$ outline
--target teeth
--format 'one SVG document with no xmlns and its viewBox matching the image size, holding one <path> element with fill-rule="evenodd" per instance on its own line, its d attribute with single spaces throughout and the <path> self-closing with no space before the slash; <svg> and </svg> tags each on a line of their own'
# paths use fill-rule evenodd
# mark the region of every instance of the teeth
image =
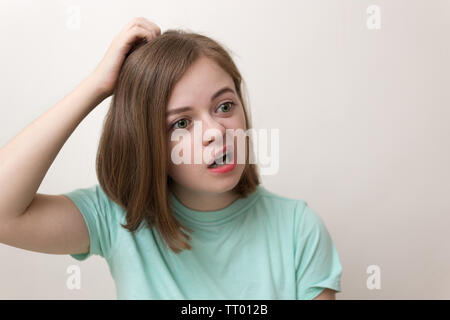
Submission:
<svg viewBox="0 0 450 320">
<path fill-rule="evenodd" d="M 219 156 L 214 160 L 216 161 L 222 159 L 223 159 L 224 155 L 229 154 L 227 153 L 225 154 L 223 154 Z"/>
<path fill-rule="evenodd" d="M 232 153 L 230 152 L 229 151 L 226 155 L 226 162 L 231 162 L 232 158 Z"/>
<path fill-rule="evenodd" d="M 224 155 L 224 153 L 223 153 L 217 157 L 216 158 L 215 160 L 222 158 Z M 227 151 L 226 153 L 228 153 Z"/>
<path fill-rule="evenodd" d="M 230 161 L 231 157 L 231 153 L 232 152 L 228 151 L 224 154 L 223 154 L 215 159 L 213 163 L 208 167 L 212 167 L 219 166 L 221 165 L 226 164 Z M 225 160 L 223 160 L 224 155 L 226 156 Z M 222 163 L 219 163 L 220 162 Z"/>
</svg>

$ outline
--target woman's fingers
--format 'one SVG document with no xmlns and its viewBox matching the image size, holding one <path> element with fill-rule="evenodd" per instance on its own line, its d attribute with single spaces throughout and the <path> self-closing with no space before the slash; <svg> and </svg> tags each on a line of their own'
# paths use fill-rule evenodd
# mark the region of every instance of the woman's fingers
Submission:
<svg viewBox="0 0 450 320">
<path fill-rule="evenodd" d="M 154 36 L 162 35 L 161 34 L 161 29 L 154 23 L 148 20 L 143 17 L 137 17 L 133 19 L 124 27 L 123 32 L 126 32 L 133 29 L 134 28 L 142 28 L 146 30 L 148 30 L 148 32 Z"/>
<path fill-rule="evenodd" d="M 161 29 L 155 24 L 142 17 L 138 17 L 131 20 L 113 40 L 108 49 L 104 57 L 94 72 L 94 78 L 98 80 L 99 86 L 108 96 L 112 94 L 122 65 L 124 60 L 143 39 L 150 41 L 161 34 Z"/>
</svg>

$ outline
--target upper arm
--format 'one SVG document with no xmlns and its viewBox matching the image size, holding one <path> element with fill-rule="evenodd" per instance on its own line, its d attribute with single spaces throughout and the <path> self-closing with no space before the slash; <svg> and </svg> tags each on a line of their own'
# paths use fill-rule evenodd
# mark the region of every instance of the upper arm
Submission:
<svg viewBox="0 0 450 320">
<path fill-rule="evenodd" d="M 69 254 L 84 253 L 89 251 L 90 240 L 87 227 L 82 215 L 77 207 L 70 199 L 63 195 L 55 195 L 41 194 L 37 193 L 25 212 L 20 216 L 0 222 L 0 242 L 15 247 L 38 252 L 53 254 Z"/>
<path fill-rule="evenodd" d="M 340 279 L 342 272 L 342 267 L 338 253 L 330 234 L 327 229 L 321 217 L 312 209 L 305 202 L 301 202 L 297 208 L 295 224 L 295 247 L 294 252 L 295 266 L 297 285 L 297 299 L 311 299 L 316 296 L 319 292 L 323 292 L 322 288 L 328 288 L 340 292 Z M 323 294 L 327 295 L 327 291 Z"/>
<path fill-rule="evenodd" d="M 324 288 L 324 289 L 319 295 L 312 299 L 315 300 L 335 300 L 335 291 L 328 288 Z"/>
</svg>

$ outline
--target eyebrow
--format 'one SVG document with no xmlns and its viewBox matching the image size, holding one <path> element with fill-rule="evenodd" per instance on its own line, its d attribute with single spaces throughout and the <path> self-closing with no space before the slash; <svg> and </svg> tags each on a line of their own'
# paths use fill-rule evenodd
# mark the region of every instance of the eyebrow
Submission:
<svg viewBox="0 0 450 320">
<path fill-rule="evenodd" d="M 169 116 L 175 114 L 181 113 L 187 111 L 189 111 L 193 109 L 191 106 L 186 106 L 171 110 L 167 112 L 166 111 L 166 116 Z M 211 102 L 218 97 L 224 93 L 229 92 L 235 94 L 234 90 L 228 87 L 224 87 L 216 92 L 211 98 Z"/>
</svg>

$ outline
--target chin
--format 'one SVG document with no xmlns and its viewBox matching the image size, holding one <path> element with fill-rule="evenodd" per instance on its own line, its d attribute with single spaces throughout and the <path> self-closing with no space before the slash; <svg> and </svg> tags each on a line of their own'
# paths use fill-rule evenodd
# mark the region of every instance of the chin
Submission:
<svg viewBox="0 0 450 320">
<path fill-rule="evenodd" d="M 224 192 L 231 191 L 239 182 L 241 175 L 236 175 L 232 177 L 227 177 L 222 179 L 220 178 L 216 178 L 209 180 L 212 182 L 206 181 L 204 182 L 208 184 L 205 187 L 207 192 L 223 193 Z"/>
</svg>

